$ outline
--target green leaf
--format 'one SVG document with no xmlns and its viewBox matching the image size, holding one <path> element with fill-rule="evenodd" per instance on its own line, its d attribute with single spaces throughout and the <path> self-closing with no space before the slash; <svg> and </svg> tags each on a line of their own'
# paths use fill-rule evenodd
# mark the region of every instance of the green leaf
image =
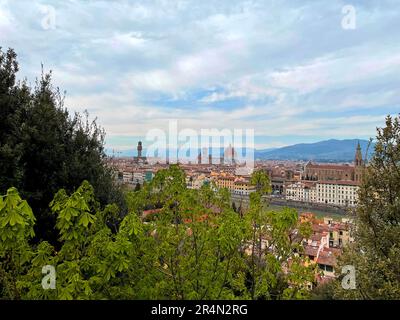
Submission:
<svg viewBox="0 0 400 320">
<path fill-rule="evenodd" d="M 85 228 L 87 227 L 89 223 L 93 223 L 95 218 L 95 217 L 88 212 L 83 212 L 79 220 L 79 224 L 83 225 Z"/>
<path fill-rule="evenodd" d="M 20 216 L 16 210 L 11 210 L 9 214 L 9 222 L 11 226 L 15 226 L 13 225 L 18 224 L 24 225 L 24 221 L 22 217 Z"/>
</svg>

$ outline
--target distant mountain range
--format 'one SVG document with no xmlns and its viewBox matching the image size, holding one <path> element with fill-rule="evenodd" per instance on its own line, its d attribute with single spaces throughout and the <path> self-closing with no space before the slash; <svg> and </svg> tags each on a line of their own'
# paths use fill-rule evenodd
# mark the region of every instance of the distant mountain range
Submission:
<svg viewBox="0 0 400 320">
<path fill-rule="evenodd" d="M 365 153 L 368 147 L 369 141 L 365 140 L 352 139 L 342 140 L 331 139 L 314 143 L 303 143 L 274 149 L 256 150 L 255 155 L 255 159 L 270 160 L 302 160 L 306 161 L 311 160 L 319 162 L 350 162 L 354 160 L 357 144 L 359 141 L 361 148 L 363 157 L 365 157 Z M 374 143 L 371 143 L 368 152 L 368 159 L 371 156 L 374 150 Z"/>
<path fill-rule="evenodd" d="M 369 143 L 369 141 L 365 140 L 352 139 L 342 140 L 331 139 L 314 143 L 304 143 L 278 148 L 258 150 L 255 150 L 255 158 L 259 160 L 290 160 L 297 161 L 302 160 L 306 161 L 310 160 L 318 162 L 350 162 L 354 160 L 357 144 L 359 141 L 361 148 L 363 157 L 365 157 L 365 153 Z M 137 155 L 137 151 L 133 149 L 119 152 L 114 152 L 114 156 L 119 157 L 132 157 Z M 368 157 L 370 158 L 374 150 L 374 143 L 371 143 L 369 148 Z M 113 149 L 107 149 L 106 153 L 111 156 L 113 155 Z M 143 156 L 147 153 L 143 148 Z"/>
</svg>

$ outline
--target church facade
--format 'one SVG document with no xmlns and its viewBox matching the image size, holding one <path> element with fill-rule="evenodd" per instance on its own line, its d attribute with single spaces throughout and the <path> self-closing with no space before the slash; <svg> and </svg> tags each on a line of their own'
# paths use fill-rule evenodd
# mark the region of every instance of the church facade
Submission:
<svg viewBox="0 0 400 320">
<path fill-rule="evenodd" d="M 360 184 L 362 175 L 364 168 L 364 162 L 362 156 L 360 144 L 358 143 L 356 150 L 354 164 L 352 165 L 344 164 L 319 164 L 308 162 L 305 167 L 304 172 L 302 176 L 302 180 L 317 181 L 353 181 Z"/>
</svg>

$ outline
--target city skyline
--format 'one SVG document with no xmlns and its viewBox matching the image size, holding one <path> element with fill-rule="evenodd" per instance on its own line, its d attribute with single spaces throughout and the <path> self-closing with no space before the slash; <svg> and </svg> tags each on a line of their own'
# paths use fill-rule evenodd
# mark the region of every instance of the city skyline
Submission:
<svg viewBox="0 0 400 320">
<path fill-rule="evenodd" d="M 395 1 L 368 1 L 348 3 L 344 1 L 307 1 L 300 4 L 287 1 L 272 1 L 268 3 L 255 1 L 225 1 L 220 3 L 183 1 L 172 2 L 160 1 L 141 2 L 71 1 L 21 1 L 15 2 L 0 0 L 0 42 L 4 48 L 13 47 L 19 56 L 21 66 L 20 79 L 26 78 L 33 84 L 43 62 L 45 71 L 53 70 L 54 84 L 67 91 L 66 106 L 72 111 L 88 110 L 107 131 L 107 148 L 125 149 L 138 140 L 144 140 L 147 131 L 156 128 L 164 129 L 168 120 L 176 118 L 182 126 L 198 130 L 202 128 L 250 128 L 255 130 L 255 149 L 261 149 L 322 140 L 355 138 L 364 139 L 375 136 L 375 128 L 383 125 L 385 116 L 397 113 L 400 97 L 398 92 L 400 64 L 399 45 L 400 11 Z M 350 4 L 354 7 L 356 20 L 354 28 L 343 28 L 344 7 Z"/>
</svg>

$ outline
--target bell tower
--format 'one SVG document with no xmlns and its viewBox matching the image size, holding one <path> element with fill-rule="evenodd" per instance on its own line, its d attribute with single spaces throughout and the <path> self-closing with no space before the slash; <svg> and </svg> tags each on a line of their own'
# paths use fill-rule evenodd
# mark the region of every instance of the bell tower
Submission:
<svg viewBox="0 0 400 320">
<path fill-rule="evenodd" d="M 361 151 L 360 143 L 358 141 L 358 143 L 355 156 L 355 166 L 362 166 L 363 164 L 362 154 Z"/>
<path fill-rule="evenodd" d="M 362 158 L 360 143 L 358 142 L 356 150 L 354 165 L 354 180 L 359 183 L 360 183 L 362 178 L 364 167 L 364 162 Z"/>
<path fill-rule="evenodd" d="M 137 156 L 134 156 L 133 158 L 133 162 L 137 164 L 146 164 L 147 162 L 147 158 L 146 156 L 142 156 L 142 152 L 143 148 L 142 143 L 143 142 L 139 141 L 137 147 Z"/>
<path fill-rule="evenodd" d="M 137 154 L 138 158 L 141 158 L 142 156 L 142 143 L 143 142 L 139 141 L 137 147 Z"/>
</svg>

